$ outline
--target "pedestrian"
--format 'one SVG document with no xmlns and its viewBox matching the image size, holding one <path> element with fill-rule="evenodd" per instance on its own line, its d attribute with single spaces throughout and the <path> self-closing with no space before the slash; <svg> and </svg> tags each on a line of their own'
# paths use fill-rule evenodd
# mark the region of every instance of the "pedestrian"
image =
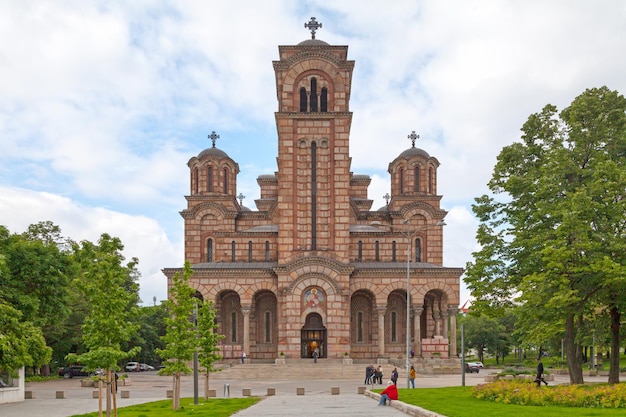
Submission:
<svg viewBox="0 0 626 417">
<path fill-rule="evenodd" d="M 365 376 L 365 380 L 364 384 L 367 385 L 372 383 L 375 374 L 375 370 L 373 365 L 369 365 L 366 367 Z"/>
<path fill-rule="evenodd" d="M 318 363 L 317 362 L 319 355 L 319 349 L 316 347 L 314 350 L 313 355 L 314 363 Z"/>
<path fill-rule="evenodd" d="M 415 388 L 415 384 L 416 372 L 414 366 L 411 366 L 409 373 L 409 378 L 413 389 Z"/>
<path fill-rule="evenodd" d="M 548 383 L 549 382 L 545 381 L 545 380 L 543 376 L 544 368 L 541 358 L 537 358 L 537 375 L 535 381 L 537 385 L 537 387 L 540 387 L 542 381 L 547 387 Z"/>
<path fill-rule="evenodd" d="M 245 351 L 242 351 L 241 356 L 241 363 L 244 364 L 246 359 L 246 355 Z"/>
<path fill-rule="evenodd" d="M 397 369 L 395 366 L 391 374 L 391 380 L 395 386 L 396 384 L 397 386 L 398 374 Z"/>
<path fill-rule="evenodd" d="M 391 381 L 389 381 L 388 384 L 387 388 L 386 388 L 381 392 L 380 403 L 379 401 L 379 406 L 386 406 L 387 404 L 386 403 L 388 399 L 390 403 L 391 401 L 392 400 L 398 400 L 398 393 L 397 386 Z"/>
<path fill-rule="evenodd" d="M 380 365 L 376 368 L 374 378 L 374 383 L 377 383 L 382 384 L 383 372 L 382 366 Z"/>
</svg>

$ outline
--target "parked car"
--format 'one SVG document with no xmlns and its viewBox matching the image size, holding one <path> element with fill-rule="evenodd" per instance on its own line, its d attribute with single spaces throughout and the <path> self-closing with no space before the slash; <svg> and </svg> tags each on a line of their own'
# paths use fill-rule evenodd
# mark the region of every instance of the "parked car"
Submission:
<svg viewBox="0 0 626 417">
<path fill-rule="evenodd" d="M 144 363 L 139 363 L 140 371 L 153 371 L 156 369 L 152 366 Z"/>
<path fill-rule="evenodd" d="M 124 366 L 124 370 L 128 372 L 138 372 L 140 371 L 140 367 L 138 362 L 129 362 Z"/>
<path fill-rule="evenodd" d="M 62 376 L 67 379 L 69 378 L 85 376 L 89 376 L 89 374 L 82 365 L 73 365 L 75 366 L 70 366 L 62 368 L 59 369 L 58 374 L 60 376 Z"/>
<path fill-rule="evenodd" d="M 481 368 L 477 366 L 473 363 L 466 363 L 465 366 L 465 372 L 468 373 L 479 373 L 480 369 Z"/>
<path fill-rule="evenodd" d="M 467 364 L 477 367 L 481 369 L 485 367 L 484 366 L 482 362 L 478 361 L 476 362 L 467 362 Z"/>
</svg>

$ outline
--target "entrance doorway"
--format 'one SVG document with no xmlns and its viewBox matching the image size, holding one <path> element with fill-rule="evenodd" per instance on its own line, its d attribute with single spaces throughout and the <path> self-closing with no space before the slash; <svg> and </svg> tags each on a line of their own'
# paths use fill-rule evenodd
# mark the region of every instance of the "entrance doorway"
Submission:
<svg viewBox="0 0 626 417">
<path fill-rule="evenodd" d="M 326 339 L 327 331 L 323 324 L 322 316 L 317 313 L 310 313 L 306 318 L 305 323 L 301 330 L 301 358 L 312 358 L 315 349 L 318 349 L 319 357 L 323 358 L 327 357 Z"/>
</svg>

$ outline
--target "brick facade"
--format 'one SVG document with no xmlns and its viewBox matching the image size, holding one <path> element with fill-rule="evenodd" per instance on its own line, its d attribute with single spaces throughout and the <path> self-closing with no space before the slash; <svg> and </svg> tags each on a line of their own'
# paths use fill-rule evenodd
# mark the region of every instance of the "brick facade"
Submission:
<svg viewBox="0 0 626 417">
<path fill-rule="evenodd" d="M 189 160 L 191 193 L 186 196 L 187 208 L 181 212 L 185 227 L 185 256 L 195 271 L 190 283 L 203 299 L 212 300 L 218 309 L 219 332 L 226 336 L 221 344 L 224 357 L 238 357 L 243 349 L 250 359 L 275 359 L 282 352 L 289 357 L 310 357 L 316 347 L 322 357 L 341 358 L 347 351 L 353 358 L 404 357 L 406 350 L 406 315 L 407 265 L 410 276 L 410 312 L 411 348 L 419 358 L 437 352 L 443 356 L 456 356 L 456 314 L 459 303 L 459 283 L 462 268 L 444 268 L 442 222 L 447 212 L 440 208 L 441 195 L 437 195 L 437 159 L 413 145 L 389 164 L 391 195 L 387 206 L 373 211 L 367 193 L 370 177 L 351 173 L 349 149 L 352 114 L 349 109 L 353 61 L 347 60 L 348 46 L 333 46 L 314 38 L 293 46 L 279 46 L 279 60 L 274 62 L 278 108 L 275 114 L 278 134 L 278 168 L 274 175 L 259 175 L 260 196 L 253 211 L 241 205 L 237 198 L 238 163 L 214 145 Z M 168 284 L 179 268 L 165 268 Z"/>
</svg>

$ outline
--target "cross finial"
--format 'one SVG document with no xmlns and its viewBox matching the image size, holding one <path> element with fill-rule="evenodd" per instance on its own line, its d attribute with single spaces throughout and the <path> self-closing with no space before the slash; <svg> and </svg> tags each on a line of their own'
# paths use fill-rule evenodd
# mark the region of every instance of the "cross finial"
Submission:
<svg viewBox="0 0 626 417">
<path fill-rule="evenodd" d="M 239 200 L 239 204 L 242 205 L 243 205 L 242 202 L 243 204 L 243 199 L 245 199 L 245 195 L 244 195 L 240 192 L 238 196 L 237 197 Z"/>
<path fill-rule="evenodd" d="M 215 144 L 216 140 L 220 138 L 220 136 L 215 133 L 217 132 L 213 131 L 212 132 L 208 137 L 212 142 L 212 147 L 215 148 Z"/>
<path fill-rule="evenodd" d="M 383 199 L 385 199 L 387 205 L 389 205 L 389 201 L 391 197 L 389 194 L 390 193 L 386 193 L 383 197 Z"/>
<path fill-rule="evenodd" d="M 310 30 L 311 31 L 312 39 L 315 39 L 315 35 L 316 31 L 320 28 L 322 28 L 322 23 L 318 22 L 317 21 L 315 17 L 311 17 L 310 21 L 309 22 L 304 24 L 304 27 Z"/>
<path fill-rule="evenodd" d="M 412 146 L 414 149 L 415 145 L 415 141 L 421 137 L 414 132 L 416 131 L 412 131 L 407 137 L 412 141 Z"/>
</svg>

